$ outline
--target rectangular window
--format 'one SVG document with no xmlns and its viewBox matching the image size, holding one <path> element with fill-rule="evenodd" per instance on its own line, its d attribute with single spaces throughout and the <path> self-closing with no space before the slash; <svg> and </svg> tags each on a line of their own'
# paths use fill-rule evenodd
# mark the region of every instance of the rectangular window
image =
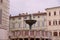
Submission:
<svg viewBox="0 0 60 40">
<path fill-rule="evenodd" d="M 21 24 L 20 22 L 19 25 L 19 29 L 21 25 Z"/>
<path fill-rule="evenodd" d="M 32 17 L 35 18 L 35 16 Z"/>
<path fill-rule="evenodd" d="M 60 12 L 59 10 L 59 14 L 60 16 Z"/>
<path fill-rule="evenodd" d="M 45 35 L 48 36 L 48 31 L 47 32 L 46 30 Z"/>
<path fill-rule="evenodd" d="M 59 24 L 60 26 L 60 22 L 59 20 Z"/>
<path fill-rule="evenodd" d="M 54 13 L 54 17 L 56 14 L 56 10 Z"/>
<path fill-rule="evenodd" d="M 46 22 L 42 21 L 42 25 L 44 28 L 45 24 L 45 23 Z"/>
<path fill-rule="evenodd" d="M 26 22 L 24 20 L 23 25 L 24 23 L 23 27 L 26 28 L 27 26 Z"/>
<path fill-rule="evenodd" d="M 49 25 L 51 25 L 51 21 L 49 21 Z"/>
<path fill-rule="evenodd" d="M 12 19 L 15 20 L 15 18 Z"/>
<path fill-rule="evenodd" d="M 34 36 L 34 31 L 32 31 L 34 30 L 30 31 L 30 35 L 33 36 Z"/>
<path fill-rule="evenodd" d="M 55 25 L 55 22 L 53 20 L 53 25 Z"/>
<path fill-rule="evenodd" d="M 57 26 L 57 22 L 56 20 L 56 24 Z"/>
<path fill-rule="evenodd" d="M 49 36 L 52 36 L 52 32 L 49 32 Z"/>
<path fill-rule="evenodd" d="M 40 31 L 36 31 L 36 36 L 40 36 Z"/>
<path fill-rule="evenodd" d="M 29 30 L 25 31 L 25 36 L 28 36 L 29 35 L 29 31 L 27 31 Z"/>
<path fill-rule="evenodd" d="M 51 16 L 51 13 L 49 11 L 49 16 Z"/>
<path fill-rule="evenodd" d="M 53 36 L 58 36 L 58 33 L 56 32 L 52 33 L 55 35 Z"/>
<path fill-rule="evenodd" d="M 27 19 L 27 16 L 25 16 L 24 19 Z"/>
<path fill-rule="evenodd" d="M 20 19 L 21 19 L 21 17 L 17 18 Z"/>
<path fill-rule="evenodd" d="M 23 31 L 21 30 L 20 32 L 20 36 L 22 36 L 23 35 Z"/>
<path fill-rule="evenodd" d="M 40 21 L 38 21 L 38 27 L 40 27 Z"/>
<path fill-rule="evenodd" d="M 0 25 L 2 22 L 2 10 L 0 8 Z"/>
<path fill-rule="evenodd" d="M 15 23 L 12 23 L 12 27 L 15 28 Z"/>
<path fill-rule="evenodd" d="M 37 17 L 40 18 L 40 16 Z"/>
<path fill-rule="evenodd" d="M 57 25 L 57 21 L 53 21 L 53 25 Z"/>
<path fill-rule="evenodd" d="M 45 32 L 43 31 L 42 31 L 41 32 L 43 37 Z"/>
</svg>

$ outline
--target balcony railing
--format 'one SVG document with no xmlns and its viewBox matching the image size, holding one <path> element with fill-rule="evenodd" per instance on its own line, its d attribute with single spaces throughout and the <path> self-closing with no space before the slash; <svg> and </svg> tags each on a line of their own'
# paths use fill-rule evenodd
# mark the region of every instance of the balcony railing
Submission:
<svg viewBox="0 0 60 40">
<path fill-rule="evenodd" d="M 16 30 L 18 31 L 14 31 L 10 32 L 13 34 L 9 36 L 14 37 L 45 37 L 50 38 L 52 36 L 51 33 L 52 32 L 41 30 L 19 30 L 21 31 Z"/>
</svg>

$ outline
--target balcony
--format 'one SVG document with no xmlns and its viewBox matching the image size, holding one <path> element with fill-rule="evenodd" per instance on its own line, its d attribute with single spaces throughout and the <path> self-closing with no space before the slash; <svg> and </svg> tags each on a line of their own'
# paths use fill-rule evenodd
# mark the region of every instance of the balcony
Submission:
<svg viewBox="0 0 60 40">
<path fill-rule="evenodd" d="M 46 38 L 50 38 L 51 36 L 51 32 L 42 30 L 19 30 L 15 31 L 10 32 L 12 33 L 11 38 L 18 38 L 16 37 L 21 38 L 29 38 L 27 37 L 36 38 L 41 38 L 39 37 Z"/>
</svg>

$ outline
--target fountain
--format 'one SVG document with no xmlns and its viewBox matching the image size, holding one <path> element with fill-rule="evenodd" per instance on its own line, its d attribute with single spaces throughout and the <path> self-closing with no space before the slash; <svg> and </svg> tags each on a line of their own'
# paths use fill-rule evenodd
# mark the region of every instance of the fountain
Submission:
<svg viewBox="0 0 60 40">
<path fill-rule="evenodd" d="M 29 25 L 30 31 L 32 27 L 32 25 L 36 23 L 36 20 L 31 19 L 31 13 L 30 16 L 29 14 L 30 18 L 29 20 L 25 20 L 25 22 Z"/>
</svg>

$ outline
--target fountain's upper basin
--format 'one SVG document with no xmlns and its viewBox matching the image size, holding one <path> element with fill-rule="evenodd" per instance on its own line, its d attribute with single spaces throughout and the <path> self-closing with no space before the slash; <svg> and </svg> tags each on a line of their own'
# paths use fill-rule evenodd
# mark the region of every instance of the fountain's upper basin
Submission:
<svg viewBox="0 0 60 40">
<path fill-rule="evenodd" d="M 36 23 L 36 20 L 25 20 L 26 23 L 30 25 L 32 25 Z"/>
</svg>

